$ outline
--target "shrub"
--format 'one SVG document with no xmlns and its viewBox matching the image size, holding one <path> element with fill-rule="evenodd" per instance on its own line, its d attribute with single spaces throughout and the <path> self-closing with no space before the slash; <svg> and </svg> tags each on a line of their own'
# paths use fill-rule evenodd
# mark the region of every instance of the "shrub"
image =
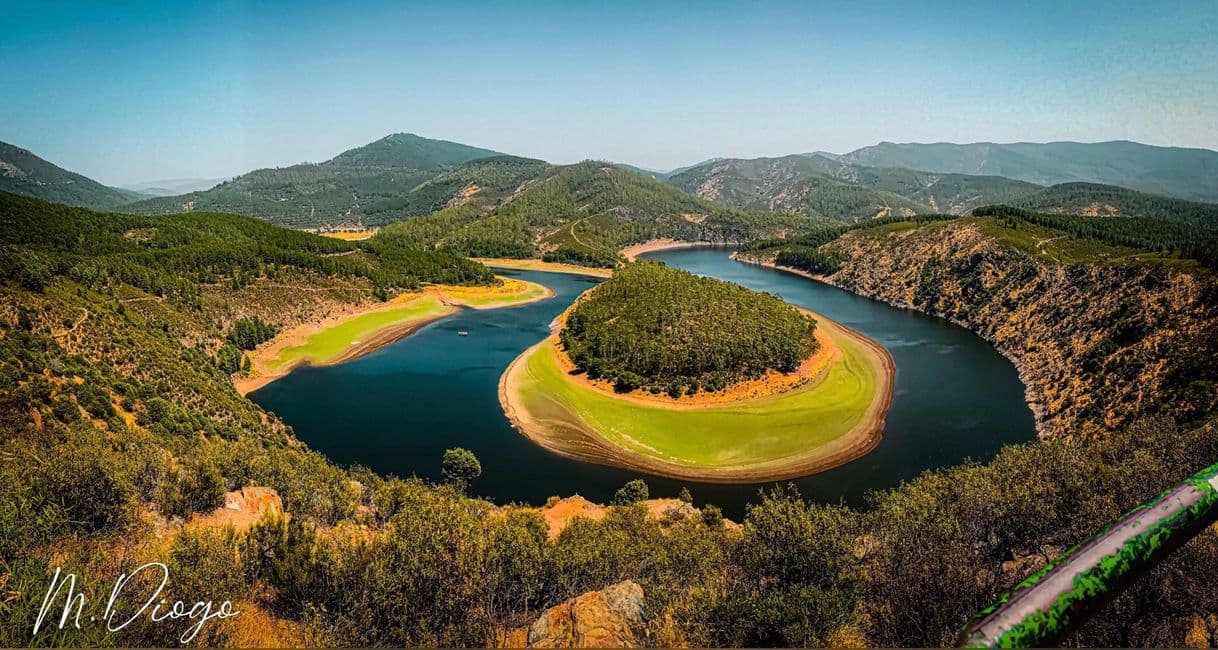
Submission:
<svg viewBox="0 0 1218 650">
<path fill-rule="evenodd" d="M 614 496 L 613 500 L 613 504 L 624 505 L 645 501 L 649 498 L 649 490 L 647 485 L 642 479 L 636 479 L 628 482 L 623 487 L 618 489 Z"/>
</svg>

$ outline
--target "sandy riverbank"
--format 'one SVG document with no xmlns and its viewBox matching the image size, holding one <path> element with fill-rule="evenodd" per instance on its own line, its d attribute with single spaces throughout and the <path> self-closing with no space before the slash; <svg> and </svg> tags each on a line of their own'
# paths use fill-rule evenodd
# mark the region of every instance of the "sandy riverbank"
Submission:
<svg viewBox="0 0 1218 650">
<path fill-rule="evenodd" d="M 503 285 L 495 287 L 469 287 L 432 285 L 417 293 L 401 295 L 385 303 L 349 305 L 323 320 L 298 326 L 282 332 L 250 353 L 251 371 L 248 376 L 234 378 L 234 385 L 240 394 L 245 395 L 285 375 L 299 365 L 333 365 L 357 358 L 406 337 L 433 322 L 456 313 L 462 308 L 485 309 L 518 306 L 553 297 L 555 292 L 542 285 L 511 278 L 502 278 Z M 338 340 L 322 340 L 337 336 Z"/>
<path fill-rule="evenodd" d="M 711 242 L 705 241 L 697 241 L 677 240 L 669 238 L 651 240 L 623 248 L 618 252 L 629 261 L 633 261 L 643 254 L 665 250 L 706 247 L 715 245 Z"/>
<path fill-rule="evenodd" d="M 548 262 L 533 258 L 524 259 L 508 258 L 470 258 L 475 261 L 494 268 L 575 274 L 606 278 L 612 274 L 612 268 L 589 267 L 566 263 Z M 666 238 L 647 241 L 620 249 L 619 253 L 628 261 L 633 261 L 643 254 L 664 250 L 715 246 L 713 242 L 678 240 Z"/>
<path fill-rule="evenodd" d="M 824 471 L 861 457 L 873 449 L 882 437 L 884 418 L 891 403 L 895 367 L 888 351 L 856 331 L 816 314 L 818 330 L 837 342 L 838 356 L 842 344 L 861 352 L 875 377 L 874 393 L 864 410 L 850 429 L 825 442 L 778 457 L 757 462 L 700 465 L 676 460 L 670 452 L 652 447 L 618 430 L 614 435 L 633 444 L 630 448 L 600 433 L 573 410 L 568 397 L 556 397 L 541 410 L 527 406 L 532 395 L 526 395 L 524 385 L 531 391 L 540 387 L 528 367 L 534 354 L 556 354 L 553 337 L 538 343 L 514 360 L 499 380 L 499 399 L 514 427 L 531 440 L 554 453 L 579 460 L 627 468 L 672 478 L 719 483 L 753 483 L 787 479 Z M 695 405 L 640 403 L 604 396 L 599 390 L 578 384 L 578 379 L 567 374 L 560 379 L 576 390 L 595 391 L 601 401 L 608 399 L 640 410 L 617 420 L 623 430 L 660 411 L 680 411 L 696 418 L 748 421 L 764 430 L 765 410 L 783 411 L 783 399 L 810 399 L 821 384 L 812 381 L 781 394 L 740 400 L 734 403 Z M 666 424 L 694 436 L 706 434 L 706 420 L 681 425 L 683 415 L 669 415 Z M 804 430 L 817 424 L 804 421 Z"/>
<path fill-rule="evenodd" d="M 538 259 L 492 258 L 471 258 L 472 260 L 493 268 L 572 274 L 606 278 L 612 274 L 612 269 L 607 268 L 589 267 L 565 263 L 547 262 Z"/>
</svg>

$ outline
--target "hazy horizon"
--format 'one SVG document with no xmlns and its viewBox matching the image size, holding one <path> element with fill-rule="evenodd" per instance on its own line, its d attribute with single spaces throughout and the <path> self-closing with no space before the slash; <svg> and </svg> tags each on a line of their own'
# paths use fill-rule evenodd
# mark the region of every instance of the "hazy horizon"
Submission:
<svg viewBox="0 0 1218 650">
<path fill-rule="evenodd" d="M 1186 2 L 1169 7 L 1124 3 L 1022 3 L 983 2 L 961 8 L 952 4 L 844 3 L 740 5 L 623 3 L 601 7 L 554 4 L 356 3 L 336 7 L 310 3 L 283 5 L 231 2 L 105 6 L 63 3 L 11 8 L 0 17 L 0 84 L 11 90 L 0 108 L 0 138 L 71 170 L 117 187 L 165 179 L 230 177 L 258 168 L 319 161 L 400 131 L 564 164 L 594 157 L 664 171 L 710 158 L 779 156 L 820 150 L 841 153 L 882 142 L 1024 142 L 1129 140 L 1152 145 L 1218 149 L 1218 3 Z"/>
</svg>

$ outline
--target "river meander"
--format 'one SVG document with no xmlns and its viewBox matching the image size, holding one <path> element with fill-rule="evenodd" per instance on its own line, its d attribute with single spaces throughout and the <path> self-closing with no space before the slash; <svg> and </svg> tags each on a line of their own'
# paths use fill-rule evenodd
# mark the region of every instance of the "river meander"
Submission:
<svg viewBox="0 0 1218 650">
<path fill-rule="evenodd" d="M 438 481 L 441 454 L 449 447 L 466 447 L 477 455 L 484 468 L 472 491 L 500 503 L 515 501 L 540 504 L 551 495 L 581 494 L 595 501 L 607 501 L 620 486 L 638 473 L 566 459 L 543 450 L 512 429 L 496 396 L 499 377 L 514 357 L 549 334 L 549 323 L 597 279 L 562 274 L 505 271 L 509 275 L 545 284 L 556 292 L 555 298 L 514 308 L 463 311 L 363 357 L 336 366 L 300 368 L 250 395 L 257 403 L 281 416 L 302 440 L 340 464 L 358 463 L 386 474 L 417 475 Z M 733 262 L 723 248 L 667 250 L 647 255 L 676 267 L 775 294 L 859 331 L 889 350 L 896 365 L 895 388 L 881 443 L 866 456 L 829 471 L 794 480 L 804 494 L 817 500 L 862 505 L 868 489 L 891 487 L 928 469 L 956 465 L 966 459 L 988 460 L 1005 444 L 1033 439 L 1035 426 L 1014 366 L 978 336 L 943 319 L 889 306 L 830 286 L 771 269 Z M 736 519 L 762 486 L 698 484 L 645 476 L 654 496 L 674 496 L 682 484 L 689 486 L 697 503 L 716 503 Z"/>
</svg>

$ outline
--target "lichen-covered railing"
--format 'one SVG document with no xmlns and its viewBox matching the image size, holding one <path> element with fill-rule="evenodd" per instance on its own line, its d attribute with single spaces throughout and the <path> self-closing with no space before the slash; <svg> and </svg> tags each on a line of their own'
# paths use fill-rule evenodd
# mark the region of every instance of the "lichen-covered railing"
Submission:
<svg viewBox="0 0 1218 650">
<path fill-rule="evenodd" d="M 970 647 L 1019 647 L 1042 646 L 1066 634 L 1069 629 L 1120 589 L 1123 580 L 1140 570 L 1153 565 L 1218 519 L 1218 465 L 1212 465 L 1132 511 L 1088 541 L 1072 549 L 1004 595 L 996 604 L 978 614 L 962 634 L 960 645 Z"/>
</svg>

